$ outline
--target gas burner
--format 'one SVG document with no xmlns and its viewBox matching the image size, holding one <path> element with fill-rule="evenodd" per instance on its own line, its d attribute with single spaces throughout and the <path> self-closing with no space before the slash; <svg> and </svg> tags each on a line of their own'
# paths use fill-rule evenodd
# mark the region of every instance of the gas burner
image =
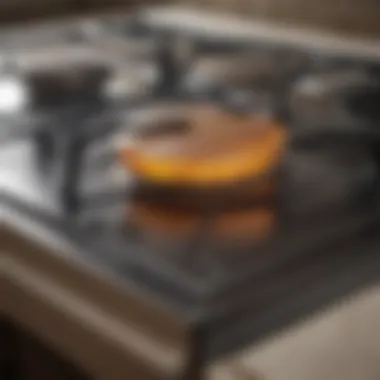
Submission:
<svg viewBox="0 0 380 380">
<path fill-rule="evenodd" d="M 110 74 L 110 69 L 104 59 L 103 60 L 91 51 L 87 51 L 83 49 L 76 49 L 70 46 L 65 49 L 61 48 L 56 50 L 50 49 L 44 49 L 40 51 L 31 51 L 17 54 L 13 59 L 13 62 L 8 61 L 7 67 L 3 71 L 4 82 L 0 84 L 6 85 L 13 76 L 13 84 L 24 90 L 25 94 L 28 94 L 28 104 L 30 110 L 37 109 L 44 109 L 64 104 L 68 102 L 77 102 L 90 97 L 97 97 L 101 92 L 105 82 Z M 20 109 L 19 112 L 25 112 L 25 110 Z"/>
<path fill-rule="evenodd" d="M 130 117 L 130 132 L 121 140 L 119 151 L 126 170 L 131 171 L 140 180 L 156 188 L 167 189 L 160 193 L 169 193 L 168 199 L 174 200 L 175 188 L 186 200 L 197 197 L 202 199 L 202 192 L 207 200 L 208 207 L 212 208 L 213 201 L 226 199 L 229 195 L 237 201 L 239 197 L 239 187 L 252 189 L 240 191 L 240 198 L 255 198 L 257 183 L 266 182 L 277 166 L 285 146 L 286 131 L 274 121 L 264 117 L 235 115 L 211 105 L 182 104 L 173 109 L 149 110 L 141 110 Z M 184 190 L 186 196 L 179 190 Z"/>
<path fill-rule="evenodd" d="M 127 41 L 120 41 L 114 42 L 110 39 L 109 45 L 85 44 L 65 44 L 58 48 L 44 47 L 33 50 L 21 49 L 4 55 L 5 66 L 3 70 L 3 75 L 12 75 L 30 91 L 35 98 L 36 107 L 40 104 L 38 95 L 48 88 L 48 98 L 58 96 L 63 98 L 67 91 L 70 98 L 75 97 L 73 101 L 77 102 L 90 96 L 98 96 L 104 93 L 105 83 L 111 80 L 116 81 L 129 75 L 129 79 L 138 78 L 142 82 L 142 77 L 146 75 L 146 69 L 142 74 L 140 69 L 139 64 L 146 68 L 152 60 L 149 55 L 143 56 L 135 48 L 145 49 L 134 40 L 135 46 Z M 43 97 L 44 102 L 48 100 Z M 137 65 L 138 69 L 133 70 Z"/>
<path fill-rule="evenodd" d="M 87 113 L 89 117 L 95 113 L 103 112 L 114 107 L 123 106 L 123 103 L 149 95 L 158 81 L 158 73 L 157 66 L 148 57 L 142 58 L 137 55 L 129 59 L 127 54 L 120 49 L 117 54 L 111 54 L 107 48 L 102 48 L 81 44 L 66 44 L 57 48 L 44 47 L 33 50 L 20 49 L 11 53 L 3 53 L 3 64 L 0 70 L 0 92 L 4 95 L 0 103 L 0 118 L 6 122 L 0 134 L 4 138 L 18 137 L 45 128 L 52 129 L 52 125 L 56 124 L 65 129 L 71 129 L 67 124 L 67 117 L 71 118 L 69 124 L 79 122 Z"/>
<path fill-rule="evenodd" d="M 294 123 L 305 131 L 318 133 L 323 132 L 327 129 L 333 132 L 339 130 L 343 133 L 347 132 L 348 134 L 354 130 L 360 131 L 360 129 L 377 123 L 375 114 L 370 110 L 376 100 L 376 95 L 379 91 L 380 85 L 380 78 L 363 69 L 331 69 L 302 76 L 297 80 L 292 90 L 290 101 L 290 110 Z M 366 109 L 363 105 L 365 98 L 364 93 L 368 94 L 368 102 L 369 108 Z"/>
<path fill-rule="evenodd" d="M 280 125 L 265 116 L 236 115 L 213 104 L 207 106 L 202 102 L 176 100 L 178 101 L 153 101 L 148 104 L 141 104 L 121 113 L 109 114 L 101 121 L 93 119 L 85 121 L 87 133 L 81 127 L 82 135 L 76 139 L 71 148 L 64 148 L 69 155 L 61 188 L 65 189 L 62 200 L 63 208 L 69 210 L 67 194 L 72 198 L 82 198 L 78 192 L 81 184 L 78 177 L 86 177 L 91 168 L 99 165 L 106 171 L 116 164 L 124 174 L 118 176 L 133 176 L 136 183 L 132 185 L 133 192 L 140 200 L 182 208 L 205 209 L 227 205 L 225 198 L 231 199 L 231 208 L 241 208 L 248 204 L 257 205 L 259 198 L 272 198 L 272 185 L 268 185 L 277 174 L 276 168 L 282 152 L 286 133 Z M 249 140 L 256 148 L 252 151 L 241 152 L 236 148 L 241 144 L 249 146 Z M 117 192 L 122 198 L 125 190 L 130 194 L 130 190 L 118 188 L 107 192 Z M 265 147 L 259 147 L 253 137 L 267 141 Z M 226 141 L 235 141 L 231 152 Z M 169 161 L 164 159 L 166 154 L 174 155 Z M 162 155 L 161 160 L 154 159 L 155 154 Z M 224 141 L 221 146 L 215 145 L 216 141 Z M 157 145 L 148 149 L 143 148 L 147 145 Z M 64 138 L 56 141 L 62 146 Z M 57 172 L 53 165 L 50 172 Z M 177 150 L 178 142 L 183 147 Z M 101 178 L 98 172 L 95 177 Z M 142 169 L 141 161 L 145 162 Z M 164 167 L 160 166 L 162 160 Z"/>
</svg>

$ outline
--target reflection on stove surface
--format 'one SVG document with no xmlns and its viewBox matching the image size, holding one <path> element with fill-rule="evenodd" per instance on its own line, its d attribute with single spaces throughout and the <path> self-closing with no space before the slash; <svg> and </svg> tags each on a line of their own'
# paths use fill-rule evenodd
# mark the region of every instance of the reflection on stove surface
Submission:
<svg viewBox="0 0 380 380">
<path fill-rule="evenodd" d="M 1 173 L 0 180 L 0 185 L 2 192 L 11 193 L 20 198 L 27 200 L 28 203 L 35 204 L 35 206 L 49 212 L 57 212 L 58 208 L 52 197 L 47 196 L 46 188 L 36 175 L 35 156 L 36 156 L 35 147 L 29 142 L 24 141 L 13 143 L 6 147 L 2 147 L 0 155 L 0 169 Z"/>
<path fill-rule="evenodd" d="M 265 208 L 221 213 L 210 217 L 205 217 L 188 213 L 181 213 L 163 208 L 151 206 L 143 203 L 134 203 L 129 210 L 127 215 L 129 226 L 132 226 L 148 236 L 173 240 L 178 239 L 189 239 L 199 233 L 199 229 L 207 229 L 211 241 L 224 243 L 233 242 L 237 245 L 244 242 L 261 241 L 269 236 L 274 227 L 275 219 L 275 213 L 270 210 Z"/>
</svg>

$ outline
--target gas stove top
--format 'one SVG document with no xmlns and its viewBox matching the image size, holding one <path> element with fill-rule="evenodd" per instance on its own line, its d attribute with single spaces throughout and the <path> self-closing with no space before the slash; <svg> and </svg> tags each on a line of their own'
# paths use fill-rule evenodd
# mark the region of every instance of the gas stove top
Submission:
<svg viewBox="0 0 380 380">
<path fill-rule="evenodd" d="M 39 226 L 48 234 L 65 239 L 85 259 L 107 268 L 120 280 L 133 283 L 185 319 L 202 327 L 205 355 L 212 358 L 236 348 L 243 341 L 257 336 L 271 318 L 264 312 L 255 321 L 256 309 L 251 305 L 266 305 L 266 301 L 283 306 L 288 296 L 294 312 L 318 303 L 312 293 L 304 292 L 297 303 L 296 290 L 318 282 L 319 275 L 327 281 L 341 271 L 369 262 L 367 274 L 380 264 L 379 254 L 369 250 L 360 261 L 354 248 L 366 236 L 369 240 L 378 224 L 379 164 L 377 152 L 380 90 L 380 62 L 321 52 L 287 44 L 279 44 L 257 39 L 230 42 L 206 33 L 199 36 L 147 26 L 139 19 L 112 28 L 106 23 L 101 25 L 87 24 L 78 42 L 78 31 L 63 39 L 68 53 L 75 51 L 85 52 L 85 64 L 96 57 L 107 70 L 107 86 L 110 82 L 121 91 L 107 92 L 104 80 L 91 91 L 72 102 L 72 93 L 55 107 L 41 99 L 3 119 L 4 135 L 0 152 L 2 203 L 9 214 Z M 174 109 L 181 105 L 211 104 L 232 114 L 242 116 L 256 114 L 278 118 L 285 126 L 289 141 L 281 166 L 281 176 L 276 203 L 270 208 L 241 209 L 229 212 L 205 208 L 195 214 L 173 213 L 144 204 L 135 199 L 136 181 L 120 164 L 115 152 L 115 144 L 128 130 L 128 123 L 135 112 L 146 113 L 159 109 Z M 38 92 L 41 81 L 25 81 L 36 74 L 32 69 L 21 69 L 20 63 L 11 73 L 31 94 Z M 65 82 L 66 77 L 55 71 L 48 79 L 50 91 L 61 96 L 59 82 Z M 12 62 L 20 62 L 24 46 L 12 49 Z M 95 82 L 74 81 L 74 93 L 84 83 L 86 89 Z M 52 49 L 40 43 L 43 58 Z M 72 59 L 63 66 L 70 68 L 78 60 Z M 137 78 L 137 82 L 127 92 L 124 88 Z M 25 114 L 30 122 L 18 119 Z M 267 313 L 272 314 L 276 308 L 269 307 Z M 86 64 L 83 73 L 89 73 Z M 147 68 L 143 73 L 136 69 Z"/>
</svg>

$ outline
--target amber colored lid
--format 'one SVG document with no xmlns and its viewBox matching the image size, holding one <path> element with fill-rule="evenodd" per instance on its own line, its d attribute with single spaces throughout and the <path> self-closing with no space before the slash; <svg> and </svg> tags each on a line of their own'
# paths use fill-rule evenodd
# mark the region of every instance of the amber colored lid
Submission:
<svg viewBox="0 0 380 380">
<path fill-rule="evenodd" d="M 185 107 L 181 113 L 173 117 L 160 120 L 153 120 L 140 126 L 137 131 L 120 150 L 120 155 L 125 168 L 144 180 L 166 184 L 174 183 L 204 185 L 223 183 L 255 177 L 266 174 L 274 168 L 280 160 L 286 140 L 286 132 L 281 126 L 272 120 L 263 116 L 239 115 L 226 112 L 216 107 L 205 106 Z"/>
</svg>

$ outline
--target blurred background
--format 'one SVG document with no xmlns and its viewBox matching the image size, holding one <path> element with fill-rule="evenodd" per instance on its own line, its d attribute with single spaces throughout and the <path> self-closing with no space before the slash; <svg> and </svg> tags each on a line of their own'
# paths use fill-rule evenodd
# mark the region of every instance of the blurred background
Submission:
<svg viewBox="0 0 380 380">
<path fill-rule="evenodd" d="M 295 324 L 265 338 L 208 366 L 204 379 L 230 380 L 380 380 L 380 285 L 372 285 L 349 293 L 335 303 L 302 318 Z M 268 30 L 282 28 L 301 36 L 306 31 L 317 39 L 327 34 L 342 39 L 349 45 L 350 41 L 368 44 L 368 51 L 380 47 L 380 2 L 376 0 L 320 0 L 316 2 L 305 0 L 211 0 L 151 1 L 146 3 L 141 0 L 0 0 L 0 18 L 5 36 L 10 26 L 26 31 L 32 25 L 47 21 L 52 24 L 69 19 L 98 15 L 129 13 L 142 7 L 175 7 L 185 18 L 189 8 L 206 17 L 221 17 L 227 31 L 235 25 L 228 18 L 253 22 L 268 23 Z M 75 346 L 81 352 L 91 352 L 91 342 L 82 345 L 81 339 L 75 340 L 76 330 L 66 327 L 60 336 L 53 335 L 71 318 L 66 316 L 61 325 L 57 318 L 53 323 L 42 307 L 40 312 L 31 312 L 30 320 L 39 320 L 39 314 L 43 322 L 30 322 L 30 331 L 18 320 L 10 320 L 4 317 L 4 335 L 7 339 L 0 338 L 0 348 L 5 370 L 0 375 L 0 380 L 39 380 L 100 379 L 108 380 L 129 379 L 133 380 L 166 379 L 200 379 L 198 375 L 183 377 L 179 375 L 143 377 L 139 372 L 135 374 L 122 366 L 123 359 L 104 367 L 104 373 L 97 375 L 96 369 L 87 377 L 91 362 L 101 361 L 104 352 L 111 352 L 107 345 L 76 361 L 65 357 Z M 0 278 L 0 296 L 5 300 L 0 310 L 12 309 L 16 315 L 23 315 L 27 322 L 29 310 L 37 310 L 29 299 L 21 306 L 16 304 L 25 292 L 19 287 L 12 288 L 10 282 L 3 285 Z M 17 171 L 11 164 L 8 156 L 2 159 L 0 155 L 0 186 L 11 181 L 12 173 Z M 7 276 L 18 271 L 27 270 L 27 259 L 20 268 L 11 264 L 12 254 L 5 254 L 4 267 L 9 269 Z M 26 369 L 20 373 L 13 369 L 19 365 L 17 351 L 25 347 L 23 363 Z M 52 331 L 44 337 L 38 335 L 31 326 Z M 7 241 L 8 232 L 0 236 L 0 244 Z M 23 249 L 22 243 L 14 242 L 13 249 Z M 107 331 L 107 320 L 98 322 Z M 37 270 L 54 271 L 42 265 Z M 96 293 L 104 295 L 102 288 L 98 287 Z M 75 362 L 75 370 L 71 370 L 71 361 Z M 99 302 L 96 307 L 101 310 L 104 306 Z M 46 366 L 46 362 L 55 362 L 53 366 Z M 65 334 L 71 337 L 69 343 L 65 339 Z M 74 292 L 79 301 L 82 296 Z M 27 280 L 23 285 L 28 288 Z M 86 324 L 82 321 L 77 326 Z M 105 375 L 109 370 L 109 378 Z"/>
<path fill-rule="evenodd" d="M 288 23 L 329 30 L 336 30 L 351 34 L 371 36 L 375 37 L 379 33 L 378 12 L 378 2 L 374 0 L 366 0 L 359 3 L 351 0 L 320 1 L 311 3 L 303 0 L 239 0 L 235 1 L 217 0 L 196 0 L 170 1 L 166 0 L 160 1 L 156 0 L 147 2 L 134 0 L 59 0 L 55 1 L 51 0 L 2 0 L 0 7 L 0 14 L 3 22 L 8 22 L 26 20 L 33 18 L 59 17 L 69 14 L 76 14 L 80 12 L 104 12 L 116 7 L 126 7 L 130 8 L 143 5 L 175 5 L 194 6 L 218 12 L 234 13 L 243 17 L 250 17 L 276 21 L 282 23 Z"/>
</svg>

